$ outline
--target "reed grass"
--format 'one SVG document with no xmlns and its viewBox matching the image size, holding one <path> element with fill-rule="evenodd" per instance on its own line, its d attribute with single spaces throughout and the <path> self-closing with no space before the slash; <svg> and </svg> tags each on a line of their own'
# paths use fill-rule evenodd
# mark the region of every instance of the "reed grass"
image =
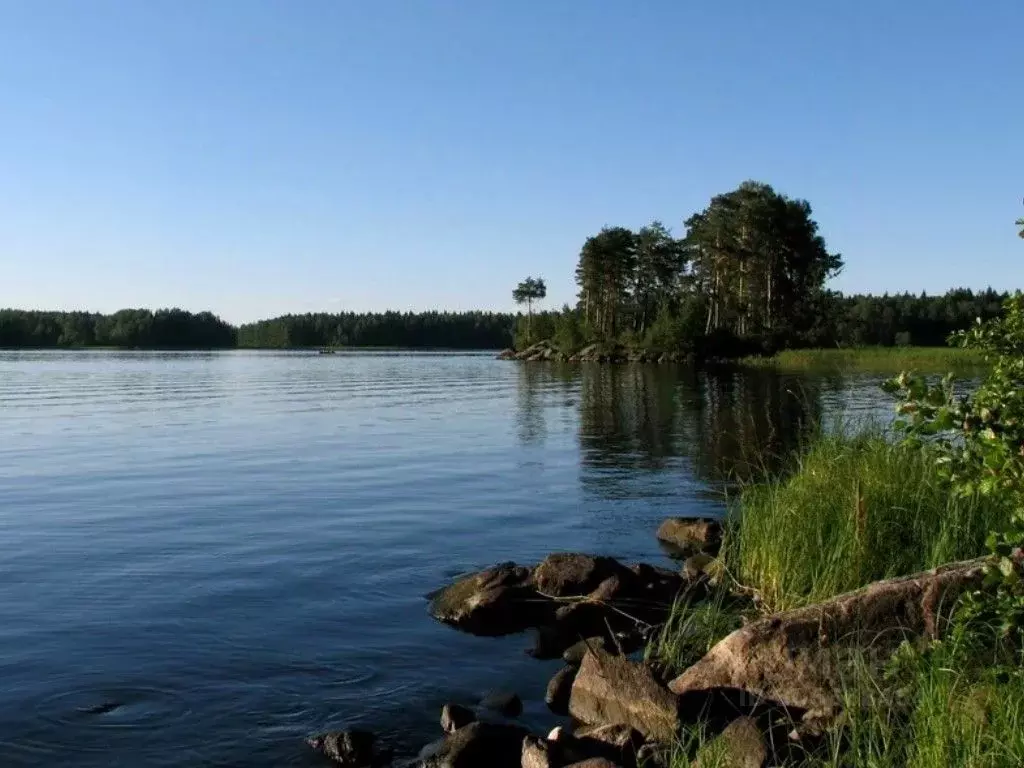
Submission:
<svg viewBox="0 0 1024 768">
<path fill-rule="evenodd" d="M 954 372 L 964 375 L 983 372 L 986 366 L 980 355 L 974 350 L 967 350 L 955 347 L 863 347 L 859 348 L 811 349 L 786 350 L 770 357 L 747 357 L 740 361 L 741 366 L 796 372 L 828 372 L 839 373 L 858 372 L 895 374 L 905 370 L 924 374 Z"/>
</svg>

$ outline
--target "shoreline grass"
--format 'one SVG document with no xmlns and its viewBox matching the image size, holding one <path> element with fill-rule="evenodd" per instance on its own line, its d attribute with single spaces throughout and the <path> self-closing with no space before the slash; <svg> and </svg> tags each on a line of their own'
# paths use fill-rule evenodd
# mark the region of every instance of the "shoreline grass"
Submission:
<svg viewBox="0 0 1024 768">
<path fill-rule="evenodd" d="M 770 357 L 746 357 L 739 361 L 739 366 L 791 372 L 850 373 L 855 372 L 896 374 L 902 371 L 910 371 L 920 373 L 945 373 L 951 371 L 962 374 L 985 372 L 987 366 L 978 352 L 954 347 L 859 347 L 861 348 L 805 349 L 786 350 Z"/>
<path fill-rule="evenodd" d="M 841 429 L 817 434 L 794 463 L 792 472 L 744 486 L 731 503 L 721 557 L 725 569 L 745 587 L 757 592 L 760 612 L 777 612 L 824 600 L 879 579 L 910 573 L 985 553 L 985 535 L 1002 527 L 1012 512 L 1007 506 L 982 498 L 956 499 L 937 479 L 930 451 L 899 446 L 880 426 L 867 425 L 858 430 Z M 886 680 L 852 668 L 846 694 L 850 702 L 845 727 L 832 732 L 815 751 L 786 764 L 800 768 L 936 768 L 957 765 L 997 768 L 1024 765 L 1024 674 L 1007 679 L 986 662 L 986 654 L 953 638 L 923 650 L 908 647 L 888 664 Z M 684 670 L 739 624 L 742 616 L 724 595 L 696 605 L 679 604 L 648 650 L 648 658 L 673 674 Z M 671 768 L 690 767 L 696 755 L 704 765 L 719 765 L 715 740 L 698 725 L 683 735 L 670 760 Z"/>
</svg>

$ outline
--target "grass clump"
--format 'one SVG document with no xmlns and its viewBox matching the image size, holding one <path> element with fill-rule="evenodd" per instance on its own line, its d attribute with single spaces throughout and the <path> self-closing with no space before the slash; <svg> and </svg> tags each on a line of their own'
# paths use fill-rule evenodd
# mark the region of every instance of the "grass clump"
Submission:
<svg viewBox="0 0 1024 768">
<path fill-rule="evenodd" d="M 767 610 L 784 610 L 824 600 L 879 579 L 902 575 L 982 554 L 987 533 L 1005 524 L 1009 510 L 992 499 L 954 497 L 935 475 L 934 460 L 927 449 L 911 449 L 891 442 L 881 429 L 869 428 L 856 435 L 838 433 L 819 436 L 798 462 L 795 473 L 744 489 L 730 516 L 726 560 L 739 581 L 755 590 Z"/>
<path fill-rule="evenodd" d="M 963 374 L 981 373 L 987 368 L 982 355 L 975 350 L 952 347 L 861 347 L 859 348 L 811 349 L 786 350 L 770 357 L 749 357 L 741 360 L 741 365 L 748 367 L 767 368 L 783 371 L 837 373 L 860 372 L 894 374 L 903 371 L 915 371 L 921 373 L 943 373 L 954 371 Z"/>
<path fill-rule="evenodd" d="M 718 589 L 709 597 L 696 603 L 681 598 L 675 602 L 667 619 L 646 647 L 646 660 L 655 663 L 666 677 L 675 677 L 704 656 L 716 643 L 741 625 L 741 612 L 736 600 L 723 589 Z"/>
</svg>

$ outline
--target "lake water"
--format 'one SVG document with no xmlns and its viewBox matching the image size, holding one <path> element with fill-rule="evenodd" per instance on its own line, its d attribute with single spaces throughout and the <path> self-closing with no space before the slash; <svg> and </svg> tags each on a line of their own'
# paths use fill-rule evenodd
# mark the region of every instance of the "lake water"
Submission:
<svg viewBox="0 0 1024 768">
<path fill-rule="evenodd" d="M 649 366 L 568 366 L 499 362 L 489 354 L 363 354 L 0 352 L 0 766 L 315 766 L 302 738 L 320 729 L 359 726 L 379 732 L 388 743 L 413 750 L 438 734 L 437 715 L 445 700 L 472 703 L 489 688 L 514 688 L 527 702 L 526 723 L 549 723 L 542 699 L 545 681 L 558 666 L 525 656 L 530 638 L 474 639 L 437 624 L 427 616 L 425 595 L 462 572 L 503 560 L 536 561 L 552 550 L 578 550 L 657 562 L 663 559 L 653 533 L 664 516 L 721 513 L 721 485 L 760 454 L 781 455 L 798 444 L 804 424 L 839 411 L 887 411 L 874 377 L 823 379 L 747 373 L 698 374 L 681 368 Z"/>
</svg>

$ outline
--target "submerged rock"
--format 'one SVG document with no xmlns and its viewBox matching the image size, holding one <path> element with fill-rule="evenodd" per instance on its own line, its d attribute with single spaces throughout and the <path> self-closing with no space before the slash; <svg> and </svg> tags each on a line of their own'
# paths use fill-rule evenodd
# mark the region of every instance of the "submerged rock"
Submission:
<svg viewBox="0 0 1024 768">
<path fill-rule="evenodd" d="M 523 705 L 519 696 L 513 692 L 501 691 L 491 691 L 480 702 L 481 707 L 498 713 L 506 717 L 514 718 L 519 716 L 523 710 Z"/>
<path fill-rule="evenodd" d="M 579 721 L 593 725 L 624 725 L 635 729 L 649 739 L 657 741 L 670 741 L 676 737 L 680 723 L 677 698 L 659 683 L 651 670 L 642 664 L 601 651 L 586 653 L 573 684 L 569 705 L 570 714 Z"/>
<path fill-rule="evenodd" d="M 703 518 L 672 517 L 665 520 L 657 531 L 657 538 L 677 554 L 688 555 L 703 552 L 714 555 L 720 548 L 722 536 L 722 526 L 718 520 Z"/>
</svg>

